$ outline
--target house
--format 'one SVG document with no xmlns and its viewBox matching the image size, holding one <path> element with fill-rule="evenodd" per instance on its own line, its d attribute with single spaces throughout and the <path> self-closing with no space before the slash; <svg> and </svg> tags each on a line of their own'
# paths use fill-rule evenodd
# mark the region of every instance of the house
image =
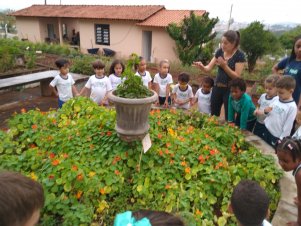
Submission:
<svg viewBox="0 0 301 226">
<path fill-rule="evenodd" d="M 32 6 L 9 14 L 16 17 L 16 24 L 19 38 L 35 42 L 56 42 L 61 44 L 66 43 L 78 45 L 81 51 L 84 52 L 91 48 L 98 48 L 101 50 L 104 48 L 115 51 L 118 57 L 126 57 L 134 52 L 152 62 L 157 62 L 163 59 L 168 59 L 172 61 L 178 60 L 174 48 L 176 43 L 169 36 L 165 28 L 172 22 L 180 23 L 185 16 L 189 16 L 190 10 L 166 10 L 164 6 L 158 5 L 128 6 L 114 5 L 33 5 Z M 200 16 L 204 14 L 205 10 L 195 10 L 194 13 Z"/>
</svg>

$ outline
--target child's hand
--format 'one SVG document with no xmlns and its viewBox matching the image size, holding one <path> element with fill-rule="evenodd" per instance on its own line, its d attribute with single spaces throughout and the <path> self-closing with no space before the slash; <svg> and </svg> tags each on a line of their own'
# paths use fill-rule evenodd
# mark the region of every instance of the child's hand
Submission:
<svg viewBox="0 0 301 226">
<path fill-rule="evenodd" d="M 193 62 L 193 64 L 192 65 L 197 67 L 201 69 L 204 69 L 204 64 L 203 66 L 202 62 L 198 61 L 197 62 Z"/>
<path fill-rule="evenodd" d="M 258 114 L 258 108 L 256 108 L 256 109 L 253 113 L 254 116 L 257 116 Z"/>
<path fill-rule="evenodd" d="M 264 109 L 264 113 L 267 114 L 271 112 L 273 108 L 272 107 L 268 107 Z"/>
<path fill-rule="evenodd" d="M 168 101 L 165 101 L 164 103 L 164 107 L 168 108 L 169 104 L 168 105 Z"/>
</svg>

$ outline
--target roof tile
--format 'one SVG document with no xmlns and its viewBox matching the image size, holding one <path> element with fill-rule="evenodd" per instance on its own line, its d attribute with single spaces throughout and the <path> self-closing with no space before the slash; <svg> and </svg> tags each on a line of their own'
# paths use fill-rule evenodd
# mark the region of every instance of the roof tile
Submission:
<svg viewBox="0 0 301 226">
<path fill-rule="evenodd" d="M 122 5 L 32 5 L 32 6 L 15 12 L 11 14 L 12 16 L 37 17 L 50 17 L 73 18 L 80 18 L 91 19 L 95 18 L 100 19 L 131 20 L 135 20 L 142 21 L 146 19 L 153 14 L 165 8 L 161 5 L 126 6 Z"/>
<path fill-rule="evenodd" d="M 165 27 L 169 26 L 167 25 L 173 22 L 175 23 L 179 23 L 184 19 L 185 15 L 186 17 L 190 15 L 190 11 L 192 10 L 164 10 L 166 9 L 159 11 L 144 21 L 137 24 L 137 25 L 144 26 L 164 27 Z M 193 10 L 193 11 L 196 15 L 201 16 L 207 11 L 203 10 Z"/>
</svg>

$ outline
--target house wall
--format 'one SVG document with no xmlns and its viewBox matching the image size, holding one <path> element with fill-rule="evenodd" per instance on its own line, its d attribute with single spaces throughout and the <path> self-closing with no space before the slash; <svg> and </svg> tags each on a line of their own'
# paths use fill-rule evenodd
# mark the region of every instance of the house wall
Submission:
<svg viewBox="0 0 301 226">
<path fill-rule="evenodd" d="M 122 21 L 118 20 L 114 21 L 104 20 L 80 20 L 79 24 L 80 30 L 80 46 L 82 52 L 87 52 L 88 48 L 96 48 L 108 48 L 113 50 L 117 52 L 117 57 L 128 57 L 132 53 L 136 53 L 141 56 L 142 52 L 142 32 L 140 27 L 136 26 L 137 21 Z M 95 24 L 110 24 L 110 45 L 96 45 L 95 38 Z"/>
<path fill-rule="evenodd" d="M 168 59 L 170 61 L 179 61 L 179 60 L 175 52 L 175 42 L 169 35 L 165 29 L 166 28 L 151 28 L 152 32 L 152 59 L 154 63 L 158 63 L 162 60 L 164 59 Z"/>
<path fill-rule="evenodd" d="M 17 17 L 16 23 L 17 31 L 19 39 L 27 39 L 30 41 L 35 42 L 39 42 L 41 41 L 40 28 L 38 19 L 34 18 L 24 17 Z"/>
</svg>

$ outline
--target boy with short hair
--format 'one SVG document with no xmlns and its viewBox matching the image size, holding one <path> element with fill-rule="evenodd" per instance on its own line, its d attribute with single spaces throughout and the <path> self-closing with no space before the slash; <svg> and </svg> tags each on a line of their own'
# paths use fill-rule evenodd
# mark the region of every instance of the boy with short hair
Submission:
<svg viewBox="0 0 301 226">
<path fill-rule="evenodd" d="M 254 126 L 256 121 L 256 117 L 253 114 L 256 108 L 252 101 L 251 97 L 247 94 L 245 93 L 246 91 L 246 84 L 244 80 L 240 78 L 237 78 L 230 81 L 230 92 L 228 104 L 228 121 L 230 122 L 234 122 L 236 126 L 240 127 L 243 130 L 248 130 L 252 132 Z"/>
<path fill-rule="evenodd" d="M 39 219 L 40 215 L 40 211 L 44 204 L 44 193 L 42 185 L 35 181 L 31 179 L 16 172 L 0 172 L 0 226 L 32 226 L 36 225 Z"/>
<path fill-rule="evenodd" d="M 199 112 L 211 115 L 211 100 L 212 88 L 214 85 L 214 81 L 211 77 L 207 76 L 202 79 L 202 84 L 201 88 L 198 89 L 195 95 L 193 102 L 193 104 L 197 102 L 198 104 L 198 108 Z"/>
<path fill-rule="evenodd" d="M 186 73 L 180 73 L 178 77 L 178 84 L 174 86 L 173 90 L 172 91 L 172 100 L 175 105 L 175 107 L 182 109 L 186 109 L 186 110 L 190 108 L 190 104 L 194 95 L 191 87 L 188 83 L 190 79 L 189 77 L 191 77 Z"/>
<path fill-rule="evenodd" d="M 82 89 L 79 95 L 83 95 L 87 96 L 89 95 L 92 100 L 99 105 L 107 105 L 108 93 L 112 90 L 112 86 L 109 78 L 104 74 L 105 72 L 104 67 L 105 69 L 105 64 L 98 60 L 92 63 L 92 64 L 95 74 L 90 77 L 86 84 Z"/>
<path fill-rule="evenodd" d="M 269 211 L 269 198 L 267 194 L 264 189 L 260 187 L 260 186 L 257 182 L 250 180 L 241 180 L 234 189 L 230 200 L 231 202 L 229 208 L 230 212 L 234 213 L 235 216 L 238 221 L 238 226 L 273 226 L 265 219 L 268 215 Z"/>
<path fill-rule="evenodd" d="M 52 88 L 52 92 L 58 97 L 58 107 L 61 108 L 63 104 L 74 96 L 78 96 L 79 94 L 75 86 L 74 87 L 75 82 L 72 77 L 69 73 L 69 61 L 65 59 L 59 59 L 54 62 L 59 70 L 59 74 L 54 77 L 49 86 Z M 56 86 L 57 90 L 55 88 Z"/>
<path fill-rule="evenodd" d="M 273 146 L 277 144 L 278 140 L 290 135 L 297 113 L 297 106 L 294 100 L 292 95 L 296 84 L 295 79 L 291 76 L 282 76 L 276 83 L 277 92 L 279 97 L 271 106 L 264 109 L 264 113 L 267 115 L 264 121 L 266 129 L 264 140 L 269 144 Z"/>
</svg>

